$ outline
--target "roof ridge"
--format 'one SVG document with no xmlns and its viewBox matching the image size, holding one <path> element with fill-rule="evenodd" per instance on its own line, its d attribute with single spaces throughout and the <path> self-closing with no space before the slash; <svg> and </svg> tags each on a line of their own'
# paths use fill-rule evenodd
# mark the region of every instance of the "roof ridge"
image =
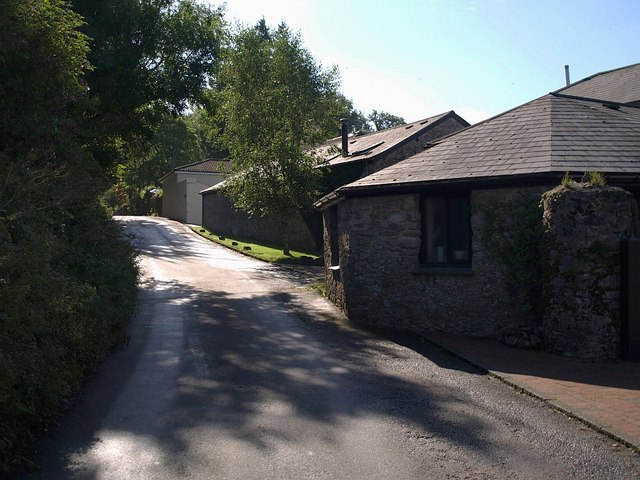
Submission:
<svg viewBox="0 0 640 480">
<path fill-rule="evenodd" d="M 560 88 L 550 93 L 559 93 L 566 89 L 570 88 L 593 79 L 599 76 L 608 74 L 616 72 L 622 70 L 634 67 L 640 66 L 640 62 L 632 64 L 626 66 L 614 68 L 614 69 L 603 71 L 596 73 L 582 79 Z"/>
<path fill-rule="evenodd" d="M 206 159 L 194 162 L 176 167 L 175 166 L 174 171 L 202 164 L 208 162 L 222 162 L 229 161 L 228 159 L 220 158 L 221 159 L 215 158 L 210 158 Z"/>
<path fill-rule="evenodd" d="M 392 127 L 376 131 L 363 133 L 356 136 L 349 136 L 349 139 L 358 138 L 356 139 L 361 139 L 393 130 L 404 128 L 406 128 L 410 125 L 416 125 L 434 119 L 438 120 L 448 115 L 455 114 L 457 115 L 453 109 L 445 112 L 427 117 L 417 120 Z M 341 136 L 337 136 L 327 140 L 321 144 L 311 148 L 308 150 L 315 150 L 325 146 L 329 146 L 335 142 L 340 141 Z"/>
<path fill-rule="evenodd" d="M 620 102 L 609 100 L 601 99 L 593 97 L 586 97 L 566 94 L 555 91 L 550 93 L 550 95 L 560 98 L 597 103 L 607 106 L 621 107 L 634 108 L 640 108 L 640 105 L 635 105 L 630 103 Z"/>
</svg>

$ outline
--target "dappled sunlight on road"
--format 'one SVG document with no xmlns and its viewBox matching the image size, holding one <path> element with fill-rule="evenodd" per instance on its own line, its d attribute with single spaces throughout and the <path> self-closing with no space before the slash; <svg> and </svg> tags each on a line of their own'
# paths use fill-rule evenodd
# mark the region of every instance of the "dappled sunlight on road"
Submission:
<svg viewBox="0 0 640 480">
<path fill-rule="evenodd" d="M 565 478 L 567 470 L 587 477 L 604 463 L 586 443 L 572 441 L 572 427 L 556 427 L 557 417 L 533 404 L 524 404 L 517 393 L 503 388 L 475 368 L 427 343 L 413 350 L 354 327 L 325 299 L 305 288 L 305 276 L 248 258 L 199 238 L 185 226 L 164 219 L 126 218 L 120 220 L 138 248 L 142 273 L 136 313 L 130 324 L 128 342 L 107 361 L 93 389 L 92 402 L 78 406 L 95 412 L 91 418 L 77 422 L 78 431 L 72 431 L 63 462 L 48 470 L 52 478 L 92 479 L 329 478 L 405 479 L 428 478 Z"/>
</svg>

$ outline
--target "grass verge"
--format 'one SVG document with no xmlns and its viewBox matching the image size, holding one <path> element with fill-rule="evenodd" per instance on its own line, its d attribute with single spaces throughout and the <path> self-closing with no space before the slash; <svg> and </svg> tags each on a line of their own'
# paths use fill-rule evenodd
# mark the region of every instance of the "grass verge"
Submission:
<svg viewBox="0 0 640 480">
<path fill-rule="evenodd" d="M 272 263 L 306 265 L 322 265 L 322 259 L 318 254 L 291 250 L 291 256 L 284 255 L 281 248 L 253 243 L 249 241 L 231 238 L 214 233 L 203 227 L 195 226 L 191 226 L 192 230 L 201 236 L 221 245 L 257 259 Z"/>
</svg>

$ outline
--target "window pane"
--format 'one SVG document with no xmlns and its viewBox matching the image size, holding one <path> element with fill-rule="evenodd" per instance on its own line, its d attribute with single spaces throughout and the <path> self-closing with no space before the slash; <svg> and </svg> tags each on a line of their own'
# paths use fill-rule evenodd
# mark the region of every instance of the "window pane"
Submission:
<svg viewBox="0 0 640 480">
<path fill-rule="evenodd" d="M 427 197 L 425 201 L 426 231 L 426 249 L 427 257 L 426 259 L 428 263 L 444 263 L 447 261 L 446 240 L 446 202 L 444 197 Z"/>
<path fill-rule="evenodd" d="M 468 199 L 465 197 L 452 197 L 449 201 L 450 236 L 451 254 L 450 260 L 454 262 L 467 261 L 470 259 L 469 244 L 469 226 Z"/>
</svg>

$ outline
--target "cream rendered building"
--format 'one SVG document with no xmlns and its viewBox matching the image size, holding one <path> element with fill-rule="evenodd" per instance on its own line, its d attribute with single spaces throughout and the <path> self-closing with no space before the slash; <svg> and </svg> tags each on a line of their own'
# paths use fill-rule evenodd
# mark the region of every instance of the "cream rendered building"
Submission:
<svg viewBox="0 0 640 480">
<path fill-rule="evenodd" d="M 160 179 L 163 188 L 162 211 L 162 216 L 185 223 L 202 225 L 202 198 L 199 192 L 224 180 L 229 164 L 228 160 L 214 160 L 210 159 L 178 167 Z"/>
</svg>

